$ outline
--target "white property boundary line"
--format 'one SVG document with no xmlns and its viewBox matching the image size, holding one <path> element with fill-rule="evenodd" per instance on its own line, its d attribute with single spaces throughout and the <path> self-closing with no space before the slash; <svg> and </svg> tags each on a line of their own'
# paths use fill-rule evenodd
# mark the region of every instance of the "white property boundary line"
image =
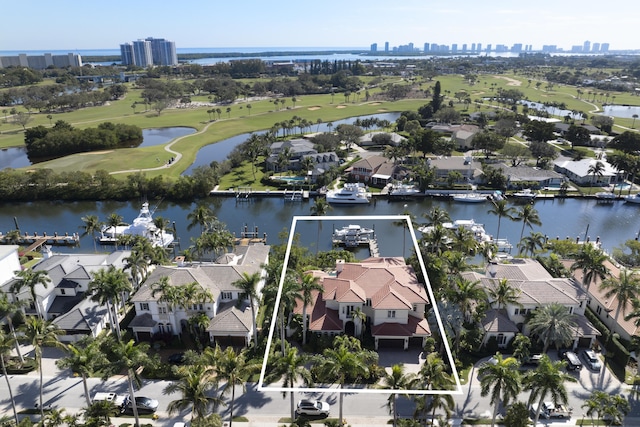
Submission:
<svg viewBox="0 0 640 427">
<path fill-rule="evenodd" d="M 392 390 L 364 388 L 319 388 L 297 387 L 265 386 L 264 382 L 269 352 L 271 347 L 277 319 L 278 308 L 280 304 L 282 289 L 287 270 L 292 245 L 298 221 L 346 221 L 369 220 L 406 221 L 423 275 L 429 297 L 442 338 L 446 337 L 445 331 L 431 286 L 429 281 L 410 217 L 409 215 L 372 215 L 370 216 L 293 216 L 292 221 L 277 294 L 264 357 L 258 385 L 258 391 L 323 393 L 327 392 L 342 393 L 351 393 L 390 394 Z M 460 380 L 447 339 L 443 339 L 447 357 L 457 388 L 453 390 L 430 390 L 418 389 L 397 391 L 403 394 L 462 394 L 462 388 Z"/>
</svg>

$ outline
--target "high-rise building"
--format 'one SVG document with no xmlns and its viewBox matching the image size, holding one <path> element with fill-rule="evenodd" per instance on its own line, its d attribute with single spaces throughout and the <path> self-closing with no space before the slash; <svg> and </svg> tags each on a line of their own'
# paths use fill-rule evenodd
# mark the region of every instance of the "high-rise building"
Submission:
<svg viewBox="0 0 640 427">
<path fill-rule="evenodd" d="M 486 48 L 486 52 L 491 52 L 492 50 L 492 44 L 488 44 Z"/>
<path fill-rule="evenodd" d="M 468 50 L 467 48 L 467 44 L 465 43 L 463 44 L 462 45 L 462 52 L 466 52 Z"/>
<path fill-rule="evenodd" d="M 153 65 L 153 60 L 151 48 L 151 42 L 144 40 L 138 40 L 133 42 L 133 53 L 134 65 L 143 68 L 149 67 Z"/>
<path fill-rule="evenodd" d="M 151 43 L 152 60 L 154 65 L 173 66 L 178 64 L 176 49 L 174 42 L 163 39 L 157 39 L 149 37 L 145 40 Z"/>
<path fill-rule="evenodd" d="M 424 43 L 423 52 L 425 52 L 425 53 L 430 51 L 430 45 L 427 41 L 427 43 Z"/>
<path fill-rule="evenodd" d="M 517 44 L 513 44 L 511 48 L 511 52 L 518 53 L 522 52 L 523 48 L 522 44 L 520 43 L 515 43 Z"/>
<path fill-rule="evenodd" d="M 387 52 L 389 52 L 389 42 L 387 42 L 389 41 L 385 42 L 385 47 L 384 51 Z"/>
<path fill-rule="evenodd" d="M 134 65 L 133 49 L 133 45 L 130 43 L 124 43 L 120 45 L 121 59 L 122 66 L 123 65 Z"/>
<path fill-rule="evenodd" d="M 456 44 L 452 44 L 451 47 L 451 52 L 453 53 L 457 53 L 458 49 L 458 45 Z"/>
<path fill-rule="evenodd" d="M 481 52 L 482 50 L 482 43 L 478 43 L 476 47 L 476 49 L 477 47 L 476 52 Z"/>
<path fill-rule="evenodd" d="M 370 50 L 372 52 L 377 52 L 377 43 L 373 43 L 372 45 L 371 43 Z"/>
<path fill-rule="evenodd" d="M 582 52 L 587 53 L 591 51 L 591 45 L 590 41 L 586 40 L 583 44 Z"/>
<path fill-rule="evenodd" d="M 608 52 L 609 50 L 609 43 L 602 43 L 600 47 L 600 52 Z"/>
<path fill-rule="evenodd" d="M 600 50 L 600 43 L 596 42 L 592 43 L 591 52 L 599 52 Z"/>
<path fill-rule="evenodd" d="M 471 47 L 471 51 L 474 52 L 476 51 L 476 43 L 472 43 Z"/>
<path fill-rule="evenodd" d="M 49 67 L 63 68 L 72 67 L 83 67 L 82 59 L 80 55 L 71 53 L 58 55 L 54 55 L 50 53 L 46 53 L 42 55 L 28 55 L 23 53 L 16 56 L 0 56 L 0 68 L 9 67 L 8 66 L 29 68 L 39 70 L 43 70 Z"/>
</svg>

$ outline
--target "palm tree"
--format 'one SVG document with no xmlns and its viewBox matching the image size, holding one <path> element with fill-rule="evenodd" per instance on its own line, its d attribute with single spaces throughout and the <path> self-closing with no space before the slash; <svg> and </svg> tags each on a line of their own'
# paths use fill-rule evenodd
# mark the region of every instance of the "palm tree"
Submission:
<svg viewBox="0 0 640 427">
<path fill-rule="evenodd" d="M 65 332 L 60 330 L 57 326 L 38 317 L 29 316 L 21 329 L 24 334 L 24 340 L 32 345 L 34 349 L 35 362 L 39 372 L 39 407 L 41 419 L 44 419 L 43 396 L 43 374 L 42 359 L 43 347 L 53 347 L 64 348 L 65 346 L 59 341 L 58 336 Z"/>
<path fill-rule="evenodd" d="M 632 128 L 635 128 L 635 120 L 638 118 L 638 114 L 633 114 L 632 116 L 633 120 L 632 124 Z"/>
<path fill-rule="evenodd" d="M 133 250 L 128 257 L 123 258 L 125 265 L 123 266 L 123 270 L 130 270 L 131 274 L 134 284 L 134 288 L 137 289 L 142 281 L 145 279 L 146 273 L 149 266 L 148 260 L 143 251 L 139 250 Z"/>
<path fill-rule="evenodd" d="M 544 249 L 546 240 L 545 237 L 542 233 L 538 232 L 530 232 L 529 236 L 522 237 L 518 245 L 519 254 L 527 255 L 529 253 L 532 258 L 538 249 Z"/>
<path fill-rule="evenodd" d="M 65 409 L 64 408 L 60 409 L 50 409 L 47 413 L 42 421 L 42 427 L 56 427 L 60 426 L 65 423 L 65 414 L 64 416 Z"/>
<path fill-rule="evenodd" d="M 382 378 L 381 388 L 396 391 L 412 389 L 416 381 L 416 377 L 412 374 L 405 373 L 403 364 L 394 364 L 391 368 L 391 372 L 385 372 L 385 374 Z M 392 392 L 387 402 L 388 409 L 393 415 L 393 426 L 397 426 L 397 419 L 398 413 L 396 405 L 396 401 L 398 393 Z"/>
<path fill-rule="evenodd" d="M 497 286 L 492 287 L 488 290 L 488 294 L 492 307 L 495 303 L 498 309 L 506 308 L 506 306 L 510 304 L 519 305 L 520 292 L 512 286 L 506 278 L 503 278 L 498 280 Z"/>
<path fill-rule="evenodd" d="M 365 312 L 359 307 L 355 307 L 355 309 L 351 312 L 351 316 L 355 324 L 359 326 L 356 330 L 359 330 L 359 335 L 362 340 L 366 327 L 367 316 Z"/>
<path fill-rule="evenodd" d="M 592 174 L 592 178 L 591 185 L 593 187 L 596 175 L 599 177 L 602 177 L 605 171 L 605 167 L 604 163 L 600 161 L 596 161 L 596 163 L 592 165 L 589 166 L 588 170 L 588 174 Z"/>
<path fill-rule="evenodd" d="M 187 216 L 187 218 L 190 222 L 187 226 L 187 230 L 191 230 L 197 225 L 199 225 L 201 234 L 203 234 L 204 226 L 216 217 L 213 212 L 206 204 L 198 204 L 194 211 L 190 212 Z"/>
<path fill-rule="evenodd" d="M 533 312 L 533 316 L 529 319 L 528 324 L 531 335 L 537 336 L 539 341 L 543 342 L 543 353 L 546 353 L 549 347 L 553 343 L 558 348 L 570 345 L 574 341 L 576 324 L 575 321 L 575 315 L 571 313 L 567 307 L 558 303 L 551 303 L 551 304 L 541 307 Z"/>
<path fill-rule="evenodd" d="M 191 423 L 197 419 L 204 419 L 209 412 L 212 405 L 217 405 L 223 403 L 222 400 L 215 396 L 211 396 L 208 391 L 216 387 L 216 380 L 212 375 L 212 368 L 202 363 L 198 363 L 190 366 L 181 366 L 176 368 L 175 373 L 179 379 L 172 382 L 164 388 L 163 394 L 168 395 L 178 392 L 182 395 L 180 398 L 172 401 L 168 404 L 167 409 L 170 415 L 176 412 L 180 412 L 190 407 L 191 409 Z"/>
<path fill-rule="evenodd" d="M 20 270 L 14 272 L 17 278 L 10 288 L 12 293 L 17 294 L 21 292 L 24 288 L 28 288 L 32 299 L 34 303 L 37 315 L 42 319 L 44 319 L 43 309 L 41 309 L 40 304 L 37 297 L 36 288 L 39 284 L 46 289 L 51 281 L 46 271 L 40 270 L 35 271 L 31 268 Z"/>
<path fill-rule="evenodd" d="M 252 319 L 254 340 L 254 346 L 258 346 L 258 337 L 256 321 L 255 308 L 256 302 L 260 296 L 258 287 L 262 279 L 260 272 L 255 272 L 252 274 L 248 274 L 247 272 L 243 272 L 241 278 L 232 283 L 232 285 L 238 288 L 242 291 L 242 295 L 238 299 L 238 304 L 241 304 L 245 298 L 249 300 L 252 315 Z"/>
<path fill-rule="evenodd" d="M 481 396 L 486 396 L 491 393 L 490 403 L 494 406 L 492 421 L 492 427 L 495 425 L 495 421 L 498 411 L 499 404 L 506 408 L 512 400 L 516 400 L 521 390 L 521 381 L 519 369 L 519 363 L 516 358 L 512 357 L 503 358 L 500 353 L 496 353 L 495 358 L 496 363 L 485 362 L 479 367 L 478 375 L 480 379 L 481 391 Z"/>
<path fill-rule="evenodd" d="M 537 410 L 534 419 L 534 426 L 537 425 L 542 405 L 549 394 L 554 405 L 563 404 L 567 404 L 568 398 L 565 382 L 576 382 L 577 379 L 563 370 L 567 363 L 563 361 L 553 362 L 544 353 L 537 367 L 534 371 L 530 371 L 524 376 L 523 383 L 525 390 L 530 390 L 530 396 L 528 400 L 529 405 L 537 400 L 538 404 Z"/>
<path fill-rule="evenodd" d="M 24 305 L 24 301 L 18 300 L 13 302 L 9 300 L 7 293 L 0 293 L 0 319 L 5 319 L 14 342 L 16 353 L 20 359 L 20 363 L 23 364 L 24 360 L 13 323 L 14 317 L 19 314 L 22 315 L 22 309 Z"/>
<path fill-rule="evenodd" d="M 215 349 L 207 348 L 204 354 L 204 359 L 210 361 L 213 368 L 213 374 L 217 381 L 225 381 L 225 385 L 221 389 L 221 394 L 231 393 L 231 400 L 229 406 L 229 427 L 232 427 L 235 396 L 235 385 L 241 385 L 243 392 L 246 391 L 246 382 L 250 376 L 259 371 L 260 365 L 248 358 L 248 350 L 245 348 L 236 354 L 232 347 L 228 347 L 223 352 L 218 345 Z"/>
<path fill-rule="evenodd" d="M 305 273 L 301 278 L 299 282 L 299 290 L 298 299 L 301 300 L 303 307 L 302 315 L 303 319 L 303 339 L 302 344 L 306 346 L 307 328 L 308 323 L 307 314 L 307 306 L 313 302 L 312 298 L 313 296 L 312 292 L 317 291 L 322 292 L 324 289 L 319 282 L 319 278 L 309 273 Z"/>
<path fill-rule="evenodd" d="M 526 226 L 532 229 L 534 224 L 539 226 L 542 224 L 539 216 L 538 212 L 532 204 L 525 204 L 515 215 L 514 217 L 516 221 L 521 221 L 523 223 L 519 240 L 522 240 L 525 227 Z"/>
<path fill-rule="evenodd" d="M 84 222 L 82 236 L 83 237 L 90 234 L 94 243 L 94 251 L 97 252 L 97 245 L 95 235 L 95 233 L 101 231 L 102 224 L 96 215 L 86 215 L 80 219 Z"/>
<path fill-rule="evenodd" d="M 297 348 L 288 345 L 283 357 L 278 353 L 272 352 L 268 364 L 267 370 L 270 374 L 265 381 L 269 383 L 274 381 L 276 377 L 279 379 L 281 378 L 283 387 L 289 388 L 291 420 L 295 420 L 294 389 L 296 382 L 302 381 L 306 384 L 312 384 L 312 376 L 307 366 L 310 360 L 309 356 L 299 353 Z M 283 392 L 283 397 L 286 397 L 286 392 Z"/>
<path fill-rule="evenodd" d="M 103 268 L 97 271 L 92 273 L 92 279 L 89 283 L 87 294 L 91 295 L 91 300 L 106 306 L 109 314 L 112 332 L 115 332 L 119 341 L 121 337 L 117 313 L 119 305 L 119 298 L 124 293 L 131 292 L 133 289 L 125 273 L 112 265 L 107 269 Z"/>
<path fill-rule="evenodd" d="M 20 425 L 14 397 L 6 367 L 5 358 L 11 351 L 15 345 L 15 339 L 6 334 L 2 328 L 0 328 L 0 365 L 2 369 L 2 373 L 6 381 L 7 387 L 9 393 L 9 397 L 13 412 L 16 426 Z"/>
<path fill-rule="evenodd" d="M 367 350 L 361 348 L 359 341 L 351 337 L 335 337 L 333 347 L 324 349 L 321 355 L 315 357 L 315 364 L 318 369 L 319 375 L 322 380 L 336 383 L 340 386 L 338 390 L 342 390 L 345 383 L 350 380 L 354 383 L 363 378 L 367 378 L 370 374 L 369 366 L 372 366 L 372 358 L 378 356 L 374 352 Z M 343 420 L 343 393 L 339 391 L 339 420 Z"/>
<path fill-rule="evenodd" d="M 466 321 L 470 320 L 474 312 L 477 308 L 478 302 L 487 300 L 487 295 L 480 281 L 471 281 L 458 276 L 452 283 L 453 289 L 450 294 L 449 299 L 454 303 L 458 305 L 463 313 Z"/>
<path fill-rule="evenodd" d="M 130 340 L 127 342 L 122 342 L 118 340 L 113 346 L 113 352 L 114 360 L 111 361 L 115 368 L 126 369 L 127 375 L 128 383 L 131 402 L 135 402 L 135 394 L 134 385 L 140 386 L 141 382 L 139 375 L 140 369 L 148 365 L 150 360 L 149 353 L 150 345 L 144 342 L 136 344 L 134 340 Z M 131 404 L 136 426 L 140 425 L 138 410 L 136 404 Z"/>
<path fill-rule="evenodd" d="M 446 222 L 451 222 L 451 219 L 447 210 L 436 206 L 431 209 L 428 213 L 423 214 L 423 217 L 428 220 L 425 225 L 430 226 L 442 225 Z"/>
<path fill-rule="evenodd" d="M 394 226 L 399 226 L 403 228 L 403 258 L 405 258 L 406 244 L 406 232 L 409 227 L 408 221 L 412 222 L 413 225 L 415 218 L 408 209 L 405 208 L 405 209 L 402 214 L 403 216 L 407 216 L 409 218 L 407 219 L 403 219 L 396 221 L 392 222 Z"/>
<path fill-rule="evenodd" d="M 595 412 L 598 414 L 598 419 L 600 419 L 603 414 L 609 400 L 610 395 L 606 392 L 601 390 L 593 390 L 588 399 L 584 401 L 584 403 L 581 407 L 586 410 L 585 415 L 590 417 L 592 420 L 591 424 L 594 425 L 593 420 Z"/>
<path fill-rule="evenodd" d="M 636 272 L 625 269 L 622 269 L 619 278 L 611 277 L 603 281 L 600 286 L 600 290 L 605 291 L 604 298 L 609 299 L 616 298 L 618 302 L 614 319 L 614 322 L 617 326 L 619 316 L 621 312 L 625 312 L 628 304 L 636 299 L 640 292 L 640 276 Z"/>
<path fill-rule="evenodd" d="M 510 206 L 509 208 L 506 200 L 501 200 L 497 201 L 492 201 L 492 208 L 487 212 L 498 216 L 498 226 L 495 240 L 498 241 L 499 237 L 501 222 L 501 218 L 505 217 L 511 220 L 514 220 L 513 214 L 514 208 Z"/>
<path fill-rule="evenodd" d="M 591 244 L 584 244 L 578 253 L 574 255 L 575 262 L 570 266 L 570 270 L 574 273 L 577 269 L 582 271 L 582 284 L 586 286 L 586 291 L 589 296 L 590 285 L 597 279 L 604 280 L 610 273 L 605 264 L 609 257 L 600 249 Z"/>
<path fill-rule="evenodd" d="M 87 381 L 88 378 L 108 363 L 106 356 L 100 349 L 100 343 L 92 337 L 88 337 L 77 343 L 69 343 L 65 349 L 68 355 L 56 361 L 56 365 L 60 368 L 65 369 L 69 369 L 75 374 L 79 374 L 82 379 L 87 406 L 91 406 L 91 399 Z"/>
<path fill-rule="evenodd" d="M 126 225 L 123 221 L 123 217 L 120 215 L 116 213 L 111 213 L 107 219 L 105 225 L 109 227 L 113 231 L 113 235 L 117 240 L 117 227 L 119 226 Z M 117 249 L 117 242 L 116 244 L 116 251 Z"/>
<path fill-rule="evenodd" d="M 331 205 L 327 202 L 325 198 L 317 197 L 314 202 L 310 209 L 311 215 L 314 216 L 324 216 L 332 209 Z M 318 220 L 318 226 L 316 248 L 316 256 L 319 249 L 319 241 L 320 235 L 322 228 L 322 220 Z"/>
</svg>

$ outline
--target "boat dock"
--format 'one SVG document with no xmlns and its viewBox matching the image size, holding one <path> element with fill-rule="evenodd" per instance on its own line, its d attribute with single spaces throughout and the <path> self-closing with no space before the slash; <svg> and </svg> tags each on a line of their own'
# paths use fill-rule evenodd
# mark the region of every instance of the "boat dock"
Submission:
<svg viewBox="0 0 640 427">
<path fill-rule="evenodd" d="M 26 251 L 34 250 L 45 244 L 55 246 L 75 246 L 79 245 L 80 239 L 78 233 L 64 233 L 64 235 L 60 235 L 55 231 L 52 236 L 44 232 L 41 236 L 36 232 L 32 234 L 24 233 L 14 237 L 0 232 L 0 244 L 7 245 L 12 244 L 25 245 L 29 245 Z"/>
<path fill-rule="evenodd" d="M 267 240 L 267 234 L 263 232 L 261 236 L 256 225 L 252 231 L 245 225 L 240 234 L 240 237 L 236 237 L 234 232 L 234 244 L 238 246 L 247 246 L 258 243 L 266 244 Z"/>
<path fill-rule="evenodd" d="M 370 255 L 372 257 L 379 257 L 380 255 L 379 249 L 378 247 L 377 240 L 374 238 L 369 241 L 369 245 Z"/>
<path fill-rule="evenodd" d="M 283 197 L 284 202 L 297 202 L 309 199 L 309 191 L 300 189 L 301 190 L 297 190 L 293 189 L 294 190 L 284 190 Z"/>
</svg>

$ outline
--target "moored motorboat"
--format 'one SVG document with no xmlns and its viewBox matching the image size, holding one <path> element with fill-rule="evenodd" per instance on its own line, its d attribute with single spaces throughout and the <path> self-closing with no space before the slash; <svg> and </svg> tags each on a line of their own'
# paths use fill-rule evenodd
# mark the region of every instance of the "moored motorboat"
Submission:
<svg viewBox="0 0 640 427">
<path fill-rule="evenodd" d="M 469 193 L 458 193 L 452 195 L 454 201 L 468 203 L 480 203 L 488 201 L 488 196 L 485 194 L 474 192 Z"/>
<path fill-rule="evenodd" d="M 346 183 L 342 188 L 335 190 L 329 190 L 326 194 L 326 199 L 328 203 L 339 204 L 365 204 L 370 202 L 371 195 L 364 184 L 360 183 Z"/>
<path fill-rule="evenodd" d="M 348 247 L 354 247 L 363 244 L 367 244 L 375 238 L 375 229 L 363 227 L 357 224 L 348 224 L 350 225 L 334 230 L 332 238 L 332 242 L 337 245 L 344 245 Z"/>
<path fill-rule="evenodd" d="M 528 201 L 532 201 L 536 199 L 538 193 L 533 191 L 530 189 L 524 189 L 522 190 L 514 193 L 510 196 L 518 200 Z"/>
<path fill-rule="evenodd" d="M 170 246 L 174 240 L 174 235 L 158 228 L 155 224 L 148 203 L 144 202 L 138 215 L 130 225 L 124 225 L 112 226 L 106 225 L 102 227 L 100 235 L 98 239 L 100 243 L 105 245 L 116 244 L 119 236 L 127 235 L 140 236 L 147 238 L 153 246 L 164 247 Z"/>
<path fill-rule="evenodd" d="M 636 204 L 640 204 L 640 193 L 635 193 L 637 194 L 632 194 L 625 197 L 625 202 L 630 203 Z"/>
</svg>

